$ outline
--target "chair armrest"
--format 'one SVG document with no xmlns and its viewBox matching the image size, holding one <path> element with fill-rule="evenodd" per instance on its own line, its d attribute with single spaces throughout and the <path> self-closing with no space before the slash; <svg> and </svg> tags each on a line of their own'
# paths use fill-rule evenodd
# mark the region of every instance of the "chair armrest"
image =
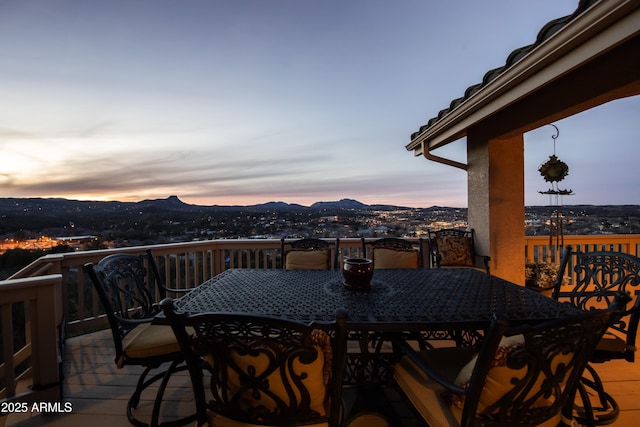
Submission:
<svg viewBox="0 0 640 427">
<path fill-rule="evenodd" d="M 442 256 L 437 250 L 432 250 L 431 253 L 431 255 L 433 267 L 440 267 L 440 264 Z"/>
<path fill-rule="evenodd" d="M 444 387 L 453 392 L 466 394 L 469 389 L 458 386 L 448 378 L 436 369 L 430 365 L 420 356 L 420 352 L 417 351 L 404 341 L 398 341 L 396 344 L 403 354 L 409 358 L 416 366 L 432 379 Z"/>
<path fill-rule="evenodd" d="M 482 255 L 475 255 L 478 257 L 482 258 L 483 264 L 485 269 L 488 274 L 490 273 L 490 268 L 489 264 L 490 260 L 490 256 Z"/>
<path fill-rule="evenodd" d="M 181 289 L 171 288 L 166 285 L 160 274 L 160 272 L 156 263 L 156 259 L 151 249 L 147 249 L 146 252 L 149 264 L 155 278 L 157 284 L 166 292 L 170 292 L 178 294 L 183 294 L 190 291 L 192 289 Z"/>
<path fill-rule="evenodd" d="M 179 294 L 183 294 L 188 292 L 192 290 L 191 288 L 189 289 L 182 289 L 170 288 L 165 286 L 161 284 L 162 288 L 166 290 L 165 291 Z"/>
<path fill-rule="evenodd" d="M 154 318 L 134 319 L 127 319 L 118 317 L 118 322 L 122 324 L 123 325 L 131 327 L 132 329 L 137 326 L 145 324 L 150 323 L 154 320 Z"/>
</svg>

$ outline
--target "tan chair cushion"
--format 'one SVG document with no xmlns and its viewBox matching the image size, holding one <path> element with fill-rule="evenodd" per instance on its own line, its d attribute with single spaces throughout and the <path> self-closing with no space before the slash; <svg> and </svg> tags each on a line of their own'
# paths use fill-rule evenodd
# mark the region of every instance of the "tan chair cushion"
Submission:
<svg viewBox="0 0 640 427">
<path fill-rule="evenodd" d="M 485 411 L 488 406 L 492 405 L 513 388 L 511 381 L 514 379 L 521 380 L 526 375 L 527 369 L 525 368 L 515 370 L 506 366 L 508 358 L 511 352 L 524 344 L 524 337 L 521 335 L 516 335 L 509 337 L 503 337 L 497 349 L 495 356 L 486 378 L 484 387 L 481 394 L 477 410 L 479 412 Z M 466 366 L 462 368 L 458 376 L 454 382 L 461 387 L 468 387 L 472 372 L 478 357 L 474 357 Z M 566 364 L 571 361 L 573 354 L 558 355 L 553 362 L 553 367 L 554 371 L 561 364 Z M 527 396 L 528 399 L 539 390 L 546 378 L 541 374 L 532 387 L 530 392 Z M 547 406 L 553 403 L 541 397 L 533 407 Z M 457 400 L 454 395 L 450 403 L 458 406 L 462 408 L 464 404 L 464 399 Z"/>
<path fill-rule="evenodd" d="M 441 395 L 445 389 L 427 375 L 412 362 L 409 358 L 405 356 L 393 367 L 393 378 L 411 403 L 414 408 L 431 427 L 459 426 L 461 415 L 461 410 L 457 408 L 455 412 L 452 409 L 443 399 Z"/>
<path fill-rule="evenodd" d="M 160 325 L 154 325 L 150 323 L 145 323 L 135 328 L 126 336 L 123 344 L 124 350 L 124 356 L 119 359 L 117 363 L 118 368 L 124 367 L 124 358 L 143 358 L 173 353 L 181 351 L 178 343 L 170 326 Z"/>
<path fill-rule="evenodd" d="M 405 268 L 414 269 L 419 267 L 419 251 L 415 250 L 398 250 L 386 248 L 373 248 L 373 257 L 374 269 L 400 269 Z"/>
<path fill-rule="evenodd" d="M 524 343 L 524 338 L 521 334 L 509 337 L 503 337 L 496 351 L 496 354 L 486 378 L 485 385 L 481 394 L 480 401 L 478 407 L 478 412 L 483 412 L 487 406 L 492 405 L 512 388 L 510 381 L 513 378 L 522 379 L 526 373 L 526 369 L 514 370 L 507 367 L 506 365 L 510 352 L 519 347 Z M 469 382 L 477 361 L 477 355 L 462 368 L 454 382 L 457 385 L 465 388 L 469 388 Z M 452 394 L 451 399 L 451 403 L 461 408 L 464 406 L 464 395 L 459 396 Z"/>
<path fill-rule="evenodd" d="M 406 355 L 394 368 L 393 374 L 395 380 L 424 419 L 432 426 L 455 426 L 459 425 L 464 404 L 464 395 L 451 392 L 442 387 L 416 366 Z M 520 335 L 502 339 L 491 368 L 487 376 L 485 385 L 481 394 L 477 411 L 482 412 L 490 405 L 494 403 L 512 388 L 510 380 L 516 378 L 520 379 L 524 377 L 526 369 L 514 370 L 505 366 L 507 358 L 510 352 L 522 344 L 524 338 Z M 436 367 L 443 366 L 438 371 L 444 373 L 446 377 L 451 377 L 452 366 L 461 366 L 469 357 L 469 349 L 440 349 L 423 351 L 421 355 L 431 364 Z M 467 387 L 477 360 L 476 355 L 460 369 L 454 383 L 462 387 Z M 542 426 L 556 426 L 561 418 L 561 413 L 542 424 Z M 556 365 L 570 359 L 571 355 L 558 358 Z M 536 383 L 541 386 L 543 379 L 539 378 Z M 550 403 L 542 400 L 538 404 L 545 405 Z M 532 390 L 538 390 L 535 385 Z M 430 355 L 432 351 L 436 356 Z M 460 353 L 459 357 L 454 353 Z"/>
<path fill-rule="evenodd" d="M 323 330 L 313 330 L 311 336 L 318 353 L 318 357 L 310 363 L 302 363 L 299 358 L 293 359 L 293 371 L 310 394 L 311 409 L 323 416 L 327 414 L 327 388 L 329 383 L 332 364 L 332 353 L 329 336 Z M 263 375 L 269 365 L 272 349 L 266 346 L 256 354 L 246 355 L 236 353 L 232 356 L 237 367 L 244 373 L 252 371 L 256 377 Z M 281 400 L 288 402 L 289 398 L 282 378 L 283 374 L 289 375 L 288 371 L 276 370 L 266 376 L 271 391 Z M 263 393 L 257 399 L 248 389 L 241 399 L 247 409 L 261 405 L 271 410 L 276 409 L 276 404 L 272 398 Z M 241 388 L 241 380 L 238 372 L 230 368 L 227 371 L 229 389 L 232 395 L 238 392 Z M 298 401 L 300 400 L 300 394 L 294 387 L 293 391 Z M 207 363 L 212 364 L 213 359 L 206 356 Z M 287 383 L 292 384 L 291 379 Z"/>
<path fill-rule="evenodd" d="M 603 351 L 620 353 L 624 353 L 627 349 L 626 338 L 622 336 L 618 336 L 614 331 L 608 330 L 603 336 L 599 342 L 596 348 L 597 351 Z"/>
<path fill-rule="evenodd" d="M 290 270 L 325 270 L 329 268 L 330 253 L 330 249 L 322 249 L 320 250 L 290 250 L 285 253 L 285 269 Z"/>
<path fill-rule="evenodd" d="M 471 248 L 472 248 L 471 238 L 465 237 L 440 237 L 436 239 L 436 243 L 440 257 L 440 266 L 475 266 Z"/>
</svg>

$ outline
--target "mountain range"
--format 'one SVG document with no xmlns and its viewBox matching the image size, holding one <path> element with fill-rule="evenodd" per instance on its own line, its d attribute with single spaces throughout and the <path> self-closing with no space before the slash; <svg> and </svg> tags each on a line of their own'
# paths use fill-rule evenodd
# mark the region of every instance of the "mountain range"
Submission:
<svg viewBox="0 0 640 427">
<path fill-rule="evenodd" d="M 50 234 L 63 235 L 78 233 L 96 234 L 106 230 L 126 232 L 139 230 L 141 224 L 154 228 L 153 233 L 159 233 L 177 227 L 186 227 L 207 229 L 213 226 L 233 235 L 251 236 L 250 228 L 261 222 L 258 218 L 278 218 L 276 224 L 299 223 L 293 218 L 299 213 L 303 215 L 302 223 L 308 223 L 313 218 L 334 216 L 353 225 L 363 218 L 381 217 L 380 212 L 386 210 L 383 221 L 398 225 L 403 222 L 412 222 L 416 224 L 428 224 L 434 222 L 463 223 L 467 217 L 467 208 L 433 206 L 426 208 L 414 208 L 390 205 L 368 205 L 353 199 L 343 199 L 336 201 L 320 201 L 307 206 L 276 201 L 248 206 L 234 205 L 218 205 L 206 206 L 183 203 L 176 195 L 161 199 L 151 199 L 137 202 L 101 201 L 82 201 L 59 198 L 0 198 L 0 237 L 28 231 L 39 232 L 49 230 Z M 567 223 L 566 232 L 571 231 L 575 234 L 586 234 L 599 232 L 640 233 L 640 205 L 565 205 L 561 206 L 530 206 L 525 208 L 526 220 L 533 227 L 544 228 L 545 221 L 559 212 Z M 264 229 L 255 232 L 260 235 L 272 230 Z M 393 215 L 392 211 L 402 211 L 401 215 Z M 233 229 L 235 234 L 228 230 Z"/>
<path fill-rule="evenodd" d="M 138 202 L 96 201 L 82 201 L 57 198 L 0 198 L 0 214 L 14 212 L 41 211 L 51 209 L 73 211 L 106 211 L 140 209 L 147 209 L 184 212 L 189 212 L 209 210 L 218 211 L 249 211 L 310 210 L 314 211 L 325 210 L 389 210 L 408 209 L 412 208 L 390 205 L 368 205 L 353 199 L 343 199 L 336 201 L 320 201 L 307 206 L 276 201 L 252 205 L 213 205 L 209 206 L 184 203 L 178 196 L 173 195 L 163 199 L 149 199 Z"/>
<path fill-rule="evenodd" d="M 224 210 L 240 210 L 263 211 L 307 209 L 316 210 L 370 210 L 411 209 L 413 208 L 391 205 L 383 205 L 379 204 L 371 205 L 365 204 L 353 199 L 346 198 L 336 201 L 322 201 L 316 202 L 309 206 L 279 201 L 273 201 L 265 203 L 252 205 L 214 205 L 208 206 L 187 204 L 183 202 L 176 196 L 171 196 L 165 199 L 160 199 L 146 200 L 136 203 L 140 206 L 151 206 L 177 210 L 205 209 Z"/>
<path fill-rule="evenodd" d="M 104 201 L 83 201 L 60 198 L 0 198 L 0 218 L 17 214 L 27 215 L 37 213 L 46 215 L 47 212 L 102 213 L 146 210 L 172 212 L 241 211 L 256 212 L 291 211 L 297 210 L 310 212 L 329 211 L 407 210 L 439 211 L 447 210 L 463 211 L 467 208 L 433 206 L 426 208 L 413 208 L 394 205 L 376 204 L 369 205 L 347 197 L 337 201 L 322 201 L 316 202 L 309 206 L 279 201 L 250 205 L 198 205 L 185 203 L 177 196 L 173 195 L 166 198 L 156 199 L 149 199 L 136 202 Z M 528 212 L 545 212 L 557 209 L 561 211 L 573 210 L 586 211 L 591 214 L 606 215 L 630 215 L 635 216 L 640 214 L 640 205 L 564 205 L 562 206 L 531 206 L 526 208 Z"/>
</svg>

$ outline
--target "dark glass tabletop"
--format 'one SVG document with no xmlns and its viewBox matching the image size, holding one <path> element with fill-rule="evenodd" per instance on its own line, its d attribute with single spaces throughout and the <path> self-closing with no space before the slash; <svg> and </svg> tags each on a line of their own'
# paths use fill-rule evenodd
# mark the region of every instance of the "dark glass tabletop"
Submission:
<svg viewBox="0 0 640 427">
<path fill-rule="evenodd" d="M 176 301 L 177 309 L 191 313 L 212 311 L 239 312 L 281 317 L 304 322 L 333 320 L 337 309 L 347 309 L 349 328 L 377 331 L 478 327 L 482 329 L 496 312 L 516 322 L 533 322 L 580 313 L 577 309 L 502 279 L 471 268 L 429 269 L 375 270 L 371 289 L 367 291 L 353 291 L 343 286 L 341 271 L 240 269 L 232 269 L 215 276 Z"/>
</svg>

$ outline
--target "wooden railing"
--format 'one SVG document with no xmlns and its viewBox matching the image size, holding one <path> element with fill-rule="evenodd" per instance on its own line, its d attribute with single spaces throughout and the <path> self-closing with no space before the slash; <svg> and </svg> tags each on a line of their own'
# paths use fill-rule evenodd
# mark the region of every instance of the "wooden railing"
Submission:
<svg viewBox="0 0 640 427">
<path fill-rule="evenodd" d="M 28 278 L 0 281 L 0 304 L 2 327 L 2 361 L 0 361 L 0 402 L 8 406 L 4 413 L 0 413 L 0 418 L 8 412 L 26 412 L 24 406 L 16 407 L 11 405 L 30 405 L 35 402 L 54 402 L 60 399 L 59 351 L 56 325 L 60 324 L 60 306 L 56 303 L 59 299 L 62 277 L 59 273 Z M 14 334 L 14 330 L 20 330 L 24 334 Z"/>
<path fill-rule="evenodd" d="M 106 321 L 94 290 L 83 268 L 84 264 L 91 262 L 95 263 L 107 255 L 114 253 L 144 254 L 148 247 L 124 248 L 56 254 L 42 257 L 0 284 L 3 355 L 0 368 L 0 400 L 10 398 L 15 392 L 16 378 L 15 369 L 20 364 L 31 363 L 23 372 L 33 375 L 33 390 L 56 381 L 42 376 L 42 371 L 48 371 L 51 361 L 39 360 L 36 355 L 56 355 L 55 351 L 39 351 L 55 345 L 55 337 L 59 337 L 62 330 L 71 336 L 106 327 Z M 216 240 L 157 245 L 151 247 L 164 278 L 171 287 L 186 289 L 194 287 L 229 268 L 250 268 L 273 269 L 280 267 L 280 241 L 272 239 L 244 239 L 240 240 Z M 640 247 L 640 235 L 607 235 L 603 236 L 565 236 L 564 245 L 570 244 L 584 251 L 599 249 L 622 251 L 638 256 Z M 560 258 L 559 248 L 549 247 L 549 237 L 525 237 L 525 252 L 528 260 L 558 262 Z M 24 344 L 18 348 L 11 341 L 13 330 L 10 304 L 22 303 L 28 306 Z M 354 238 L 340 239 L 341 256 L 361 257 L 362 240 Z M 428 242 L 423 241 L 425 266 L 429 265 Z"/>
<path fill-rule="evenodd" d="M 571 245 L 574 250 L 579 250 L 583 252 L 603 250 L 608 251 L 617 251 L 639 256 L 640 252 L 640 235 L 573 235 L 569 236 L 564 236 L 562 242 L 564 246 Z M 538 262 L 549 262 L 560 263 L 562 246 L 550 241 L 549 236 L 527 236 L 525 239 L 525 256 L 527 261 Z"/>
<path fill-rule="evenodd" d="M 237 240 L 216 240 L 157 245 L 151 247 L 162 275 L 170 287 L 181 289 L 192 288 L 225 270 L 231 268 L 250 268 L 273 269 L 280 267 L 280 240 L 268 239 L 239 239 Z M 31 277 L 54 273 L 62 275 L 62 288 L 61 303 L 69 334 L 75 335 L 89 329 L 94 329 L 100 325 L 106 325 L 105 320 L 92 285 L 82 267 L 89 262 L 96 263 L 107 255 L 115 253 L 145 254 L 147 246 L 46 255 L 13 275 L 10 279 Z M 361 239 L 340 239 L 340 251 L 342 256 L 361 256 Z"/>
</svg>

